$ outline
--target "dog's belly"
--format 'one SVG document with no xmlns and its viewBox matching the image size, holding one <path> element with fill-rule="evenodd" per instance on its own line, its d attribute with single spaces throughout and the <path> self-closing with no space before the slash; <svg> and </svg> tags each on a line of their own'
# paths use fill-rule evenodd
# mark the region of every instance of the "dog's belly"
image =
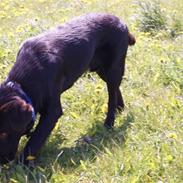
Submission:
<svg viewBox="0 0 183 183">
<path fill-rule="evenodd" d="M 68 73 L 63 76 L 62 75 L 61 82 L 61 93 L 73 86 L 74 82 L 80 77 L 81 77 L 81 76 L 88 68 L 89 67 L 85 67 L 83 68 L 78 69 L 80 70 L 76 70 L 78 71 L 74 73 L 72 72 Z"/>
<path fill-rule="evenodd" d="M 73 81 L 69 79 L 65 79 L 65 80 L 61 89 L 61 93 L 62 93 L 68 89 L 73 86 L 75 80 Z"/>
<path fill-rule="evenodd" d="M 90 69 L 90 65 L 94 56 L 95 50 L 94 46 L 91 44 L 90 43 L 88 44 L 89 43 L 82 45 L 77 45 L 77 47 L 72 47 L 72 49 L 70 50 L 66 49 L 64 53 L 65 53 L 64 57 L 63 62 L 61 65 L 60 75 L 61 83 L 62 86 L 61 89 L 62 92 L 66 90 L 71 87 L 78 78 L 82 76 L 83 73 Z M 92 45 L 92 47 L 90 46 Z"/>
</svg>

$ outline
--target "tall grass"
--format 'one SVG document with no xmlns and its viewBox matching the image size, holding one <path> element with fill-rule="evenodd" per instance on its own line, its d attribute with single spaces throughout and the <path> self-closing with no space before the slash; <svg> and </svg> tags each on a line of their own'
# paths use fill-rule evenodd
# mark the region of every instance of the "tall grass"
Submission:
<svg viewBox="0 0 183 183">
<path fill-rule="evenodd" d="M 165 14 L 161 8 L 159 1 L 139 1 L 138 4 L 140 8 L 139 7 L 140 14 L 138 18 L 139 18 L 139 24 L 140 30 L 146 32 L 155 33 L 157 31 L 166 29 L 166 18 Z"/>
<path fill-rule="evenodd" d="M 137 19 L 137 25 L 140 31 L 147 32 L 151 34 L 151 35 L 155 35 L 160 32 L 162 32 L 170 37 L 176 37 L 182 34 L 183 30 L 182 18 L 181 17 L 177 15 L 177 11 L 175 10 L 170 14 L 168 14 L 168 11 L 159 0 L 154 0 L 156 1 L 137 1 L 137 7 L 136 11 L 137 15 L 136 21 Z"/>
</svg>

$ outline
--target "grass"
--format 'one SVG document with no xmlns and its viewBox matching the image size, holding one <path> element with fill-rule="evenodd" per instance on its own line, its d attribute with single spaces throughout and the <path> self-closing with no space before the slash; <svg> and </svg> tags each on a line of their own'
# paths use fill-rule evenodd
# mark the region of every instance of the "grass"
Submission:
<svg viewBox="0 0 183 183">
<path fill-rule="evenodd" d="M 68 91 L 63 94 L 62 101 L 65 115 L 59 120 L 52 134 L 42 149 L 37 159 L 37 165 L 35 169 L 31 170 L 18 164 L 0 166 L 0 182 L 5 183 L 58 183 L 62 182 L 67 183 L 119 183 L 123 182 L 136 183 L 181 183 L 183 179 L 183 90 L 183 39 L 181 21 L 183 4 L 181 0 L 168 1 L 159 0 L 160 6 L 164 12 L 167 28 L 154 34 L 141 32 L 137 20 L 141 18 L 139 12 L 139 3 L 135 1 L 113 0 L 114 1 L 99 0 L 61 1 L 51 0 L 47 1 L 43 0 L 16 0 L 12 1 L 6 0 L 1 0 L 0 5 L 0 19 L 1 23 L 0 32 L 0 79 L 1 83 L 5 79 L 15 60 L 16 54 L 22 41 L 26 38 L 39 33 L 46 29 L 64 22 L 72 17 L 89 12 L 109 12 L 121 17 L 127 22 L 132 33 L 136 36 L 137 42 L 135 46 L 129 48 L 126 66 L 126 73 L 121 87 L 126 105 L 125 111 L 117 116 L 114 130 L 107 130 L 103 128 L 103 121 L 106 113 L 107 93 L 105 84 L 94 74 L 86 74 L 76 82 L 76 84 Z M 23 139 L 20 146 L 20 150 L 25 143 L 26 139 Z"/>
<path fill-rule="evenodd" d="M 140 2 L 139 5 L 141 9 L 141 14 L 142 15 L 138 16 L 142 18 L 139 21 L 139 26 L 141 30 L 142 31 L 147 32 L 156 33 L 156 31 L 160 31 L 161 30 L 166 29 L 166 18 L 163 11 L 162 10 L 158 1 L 151 1 L 153 2 L 147 1 L 143 1 L 145 2 Z"/>
</svg>

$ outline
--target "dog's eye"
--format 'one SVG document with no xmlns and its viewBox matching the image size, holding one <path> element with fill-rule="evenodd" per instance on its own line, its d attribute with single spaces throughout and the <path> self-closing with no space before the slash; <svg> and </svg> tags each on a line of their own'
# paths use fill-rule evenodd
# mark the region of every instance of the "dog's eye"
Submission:
<svg viewBox="0 0 183 183">
<path fill-rule="evenodd" d="M 0 133 L 0 140 L 4 140 L 5 139 L 8 137 L 8 134 L 4 132 L 5 133 Z"/>
</svg>

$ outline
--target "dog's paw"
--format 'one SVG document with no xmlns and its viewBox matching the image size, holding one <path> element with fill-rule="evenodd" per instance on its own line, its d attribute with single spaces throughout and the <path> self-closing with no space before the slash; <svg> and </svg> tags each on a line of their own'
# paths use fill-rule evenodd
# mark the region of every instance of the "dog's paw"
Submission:
<svg viewBox="0 0 183 183">
<path fill-rule="evenodd" d="M 28 160 L 30 161 L 25 161 L 25 162 L 24 166 L 25 164 L 28 168 L 33 169 L 35 168 L 35 161 L 33 160 Z"/>
<path fill-rule="evenodd" d="M 113 129 L 113 125 L 105 122 L 104 125 L 105 128 L 108 129 Z"/>
<path fill-rule="evenodd" d="M 21 154 L 18 159 L 18 163 L 23 165 L 23 166 L 27 167 L 31 169 L 34 169 L 35 167 L 35 161 L 36 157 L 35 156 L 27 155 L 29 156 L 24 156 L 24 154 Z"/>
<path fill-rule="evenodd" d="M 117 113 L 120 113 L 124 111 L 125 107 L 126 106 L 117 106 Z"/>
</svg>

